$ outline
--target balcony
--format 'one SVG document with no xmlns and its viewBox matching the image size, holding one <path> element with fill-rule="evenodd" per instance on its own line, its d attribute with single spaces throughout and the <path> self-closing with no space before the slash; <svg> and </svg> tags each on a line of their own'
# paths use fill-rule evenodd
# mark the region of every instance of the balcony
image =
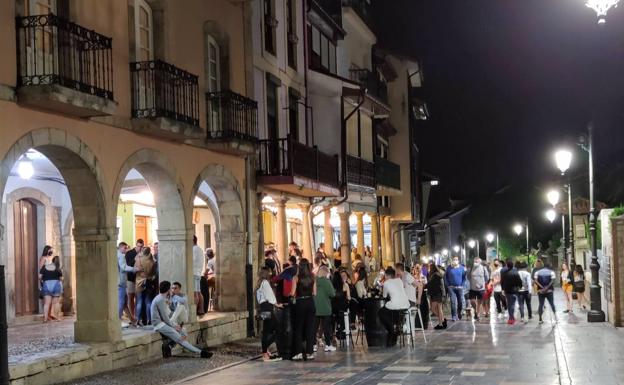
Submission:
<svg viewBox="0 0 624 385">
<path fill-rule="evenodd" d="M 22 104 L 84 118 L 88 117 L 109 115 L 113 114 L 117 105 L 113 98 L 112 39 L 62 18 L 53 14 L 16 17 L 17 83 L 17 101 Z"/>
<path fill-rule="evenodd" d="M 206 94 L 207 132 L 207 145 L 211 150 L 238 155 L 245 155 L 255 152 L 255 146 L 258 140 L 258 102 L 228 90 L 217 92 L 210 92 Z"/>
<path fill-rule="evenodd" d="M 401 171 L 400 166 L 383 158 L 375 157 L 375 170 L 377 189 L 377 195 L 401 195 Z"/>
<path fill-rule="evenodd" d="M 371 10 L 370 0 L 342 0 L 343 7 L 351 7 L 354 11 L 360 18 L 368 27 L 368 28 L 372 30 L 374 25 Z"/>
<path fill-rule="evenodd" d="M 338 158 L 319 151 L 316 146 L 310 147 L 288 137 L 287 138 L 259 140 L 258 167 L 257 174 L 259 183 L 276 190 L 306 197 L 339 196 L 340 192 Z"/>
<path fill-rule="evenodd" d="M 132 128 L 136 131 L 175 140 L 183 141 L 193 139 L 202 139 L 204 135 L 199 125 L 198 77 L 172 65 L 160 60 L 130 63 L 130 68 L 132 88 L 132 115 L 133 119 Z"/>
<path fill-rule="evenodd" d="M 388 103 L 388 96 L 387 85 L 383 82 L 378 74 L 368 69 L 352 68 L 349 72 L 350 79 L 355 82 L 359 83 L 361 88 L 367 90 L 367 95 L 372 97 L 383 104 L 387 109 Z"/>
<path fill-rule="evenodd" d="M 374 163 L 352 155 L 346 155 L 346 161 L 347 183 L 354 185 L 363 187 L 366 189 L 376 189 L 375 167 Z"/>
</svg>

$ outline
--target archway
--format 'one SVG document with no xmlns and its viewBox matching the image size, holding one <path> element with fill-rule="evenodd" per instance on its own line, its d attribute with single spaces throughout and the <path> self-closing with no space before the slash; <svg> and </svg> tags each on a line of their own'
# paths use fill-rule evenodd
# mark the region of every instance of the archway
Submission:
<svg viewBox="0 0 624 385">
<path fill-rule="evenodd" d="M 117 219 L 119 233 L 116 238 L 127 243 L 132 247 L 139 238 L 143 240 L 146 246 L 151 246 L 158 241 L 158 276 L 160 281 L 181 282 L 188 296 L 193 297 L 192 262 L 190 247 L 193 234 L 192 230 L 187 228 L 186 213 L 181 196 L 182 183 L 178 181 L 178 175 L 170 160 L 163 154 L 151 149 L 142 149 L 130 156 L 124 163 L 118 175 L 113 197 L 117 205 L 113 214 Z"/>
<path fill-rule="evenodd" d="M 120 331 L 109 317 L 115 298 L 112 291 L 116 284 L 112 273 L 114 268 L 114 253 L 110 227 L 107 222 L 103 183 L 97 159 L 86 144 L 79 139 L 60 129 L 45 128 L 31 131 L 13 144 L 4 157 L 0 169 L 0 192 L 4 192 L 13 167 L 28 150 L 32 149 L 43 155 L 58 169 L 67 188 L 75 216 L 75 227 L 74 232 L 76 255 L 76 290 L 79 296 L 76 300 L 77 318 L 74 329 L 74 337 L 76 341 L 110 341 L 119 339 Z M 8 259 L 7 235 L 0 231 L 2 240 L 0 250 L 0 261 L 5 264 Z"/>
<path fill-rule="evenodd" d="M 212 164 L 204 169 L 195 181 L 190 198 L 189 205 L 193 207 L 196 197 L 209 190 L 212 192 L 216 203 L 217 225 L 215 236 L 217 259 L 216 263 L 217 269 L 216 281 L 217 309 L 223 311 L 241 311 L 246 309 L 246 297 L 240 294 L 245 293 L 245 237 L 243 209 L 239 185 L 235 177 L 222 165 Z"/>
</svg>

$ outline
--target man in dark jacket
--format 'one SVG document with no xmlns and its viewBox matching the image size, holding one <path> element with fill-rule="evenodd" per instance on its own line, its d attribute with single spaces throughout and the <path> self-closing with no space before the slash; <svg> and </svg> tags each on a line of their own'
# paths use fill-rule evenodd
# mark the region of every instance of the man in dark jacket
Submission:
<svg viewBox="0 0 624 385">
<path fill-rule="evenodd" d="M 522 286 L 522 281 L 518 272 L 513 265 L 513 261 L 510 259 L 506 261 L 506 267 L 501 272 L 501 286 L 507 299 L 509 318 L 507 323 L 512 326 L 515 322 L 514 314 L 515 312 L 515 305 L 517 301 L 517 296 L 518 292 Z"/>
</svg>

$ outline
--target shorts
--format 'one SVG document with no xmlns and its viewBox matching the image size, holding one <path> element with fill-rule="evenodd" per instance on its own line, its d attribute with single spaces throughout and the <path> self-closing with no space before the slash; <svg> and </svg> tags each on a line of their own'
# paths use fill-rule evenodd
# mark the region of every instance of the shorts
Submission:
<svg viewBox="0 0 624 385">
<path fill-rule="evenodd" d="M 564 292 L 567 293 L 571 293 L 573 289 L 573 285 L 570 283 L 564 283 L 562 287 Z"/>
<path fill-rule="evenodd" d="M 485 290 L 470 290 L 468 295 L 470 300 L 471 299 L 482 300 L 484 296 L 485 292 Z"/>
<path fill-rule="evenodd" d="M 196 292 L 200 292 L 201 290 L 201 276 L 195 275 L 193 276 L 194 286 L 194 291 Z"/>
<path fill-rule="evenodd" d="M 135 294 L 136 292 L 136 284 L 135 282 L 127 281 L 126 284 L 126 293 L 129 294 Z"/>
<path fill-rule="evenodd" d="M 42 282 L 41 295 L 43 296 L 60 297 L 63 291 L 62 284 L 60 280 L 47 280 Z"/>
</svg>

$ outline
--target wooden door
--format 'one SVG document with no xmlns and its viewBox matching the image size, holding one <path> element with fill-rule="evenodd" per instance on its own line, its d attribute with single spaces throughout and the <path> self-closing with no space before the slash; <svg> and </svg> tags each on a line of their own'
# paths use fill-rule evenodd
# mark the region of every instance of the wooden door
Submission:
<svg viewBox="0 0 624 385">
<path fill-rule="evenodd" d="M 149 245 L 150 240 L 148 238 L 149 233 L 148 230 L 148 225 L 149 217 L 145 216 L 140 216 L 136 215 L 135 218 L 135 241 L 138 239 L 142 239 L 145 243 L 145 245 Z"/>
<path fill-rule="evenodd" d="M 15 300 L 16 316 L 34 314 L 38 312 L 38 275 L 37 230 L 37 209 L 35 204 L 28 200 L 23 199 L 16 202 L 13 208 L 14 212 L 15 272 Z"/>
</svg>

